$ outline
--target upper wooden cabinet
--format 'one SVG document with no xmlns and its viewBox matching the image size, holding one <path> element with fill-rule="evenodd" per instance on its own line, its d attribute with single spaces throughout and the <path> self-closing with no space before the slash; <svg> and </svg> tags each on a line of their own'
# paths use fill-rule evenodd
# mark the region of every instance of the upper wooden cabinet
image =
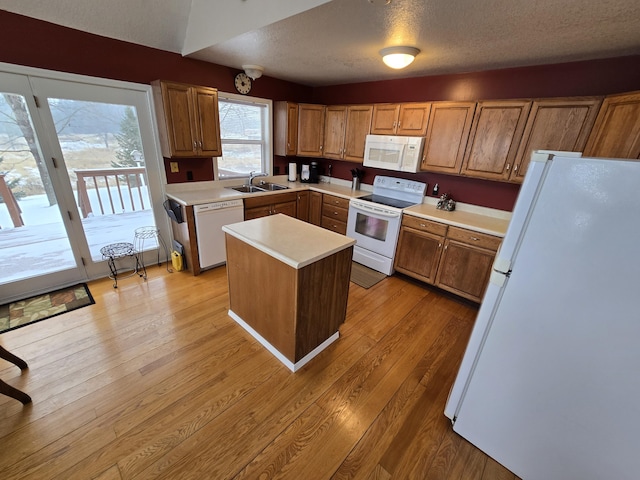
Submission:
<svg viewBox="0 0 640 480">
<path fill-rule="evenodd" d="M 152 85 L 162 151 L 163 157 L 210 157 L 222 155 L 218 108 L 218 94 L 216 89 L 162 81 L 152 81 Z"/>
<path fill-rule="evenodd" d="M 508 180 L 513 167 L 517 151 L 531 106 L 532 102 L 527 100 L 516 100 L 512 101 L 492 101 L 478 102 L 466 149 L 461 174 L 496 180 Z"/>
<path fill-rule="evenodd" d="M 584 155 L 599 157 L 640 159 L 640 91 L 631 93 L 618 95 L 613 95 L 606 97 L 601 107 L 594 126 L 585 148 Z"/>
<path fill-rule="evenodd" d="M 476 105 L 476 102 L 435 102 L 431 106 L 425 143 L 421 165 L 421 170 L 456 174 L 460 172 L 461 167 Z"/>
<path fill-rule="evenodd" d="M 370 133 L 374 134 L 391 135 L 418 136 L 422 136 L 426 135 L 431 103 L 405 103 L 403 104 L 377 104 L 373 106 L 373 114 Z"/>
<path fill-rule="evenodd" d="M 319 157 L 323 156 L 324 127 L 325 105 L 305 104 L 298 104 L 298 128 L 297 155 L 311 157 Z"/>
<path fill-rule="evenodd" d="M 372 119 L 373 105 L 354 105 L 347 108 L 347 115 L 344 140 L 343 159 L 356 162 L 363 162 L 366 137 L 370 132 L 370 128 Z"/>
<path fill-rule="evenodd" d="M 602 101 L 602 97 L 574 97 L 569 98 L 538 99 L 533 102 L 524 131 L 509 178 L 512 182 L 521 183 L 525 176 L 532 152 L 536 150 L 583 151 L 589 135 L 593 126 Z"/>
<path fill-rule="evenodd" d="M 324 145 L 323 157 L 359 162 L 363 162 L 366 135 L 369 134 L 373 109 L 373 105 L 354 105 L 352 106 L 327 106 L 325 112 Z"/>
<path fill-rule="evenodd" d="M 274 102 L 274 155 L 286 156 L 296 155 L 297 151 L 298 121 L 298 104 L 284 101 Z"/>
<path fill-rule="evenodd" d="M 323 154 L 324 158 L 342 159 L 344 150 L 345 131 L 347 116 L 347 106 L 327 106 L 325 110 L 324 141 Z"/>
</svg>

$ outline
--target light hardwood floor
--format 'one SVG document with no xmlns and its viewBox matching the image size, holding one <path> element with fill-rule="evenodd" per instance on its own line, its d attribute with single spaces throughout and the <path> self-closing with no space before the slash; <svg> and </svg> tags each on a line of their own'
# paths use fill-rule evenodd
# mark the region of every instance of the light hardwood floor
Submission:
<svg viewBox="0 0 640 480">
<path fill-rule="evenodd" d="M 0 397 L 0 477 L 4 479 L 218 479 L 224 478 L 347 479 L 516 479 L 514 475 L 454 433 L 442 412 L 477 311 L 474 307 L 399 276 L 389 277 L 369 290 L 350 284 L 347 320 L 341 327 L 341 338 L 294 375 L 227 316 L 228 304 L 226 272 L 223 266 L 194 277 L 185 272 L 169 273 L 154 265 L 146 282 L 136 277 L 120 281 L 117 290 L 107 278 L 88 284 L 97 304 L 1 335 L 0 344 L 29 362 L 30 369 L 22 374 L 14 365 L 1 361 L 0 378 L 31 395 L 34 404 L 25 407 L 9 397 Z"/>
</svg>

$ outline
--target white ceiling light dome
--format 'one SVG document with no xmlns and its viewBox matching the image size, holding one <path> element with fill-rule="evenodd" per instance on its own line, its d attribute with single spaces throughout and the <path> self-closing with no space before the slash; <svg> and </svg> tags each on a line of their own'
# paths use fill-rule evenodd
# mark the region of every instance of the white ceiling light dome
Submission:
<svg viewBox="0 0 640 480">
<path fill-rule="evenodd" d="M 261 66 L 257 65 L 242 65 L 242 67 L 247 76 L 249 76 L 252 80 L 256 80 L 256 79 L 261 77 L 264 70 L 265 69 Z"/>
<path fill-rule="evenodd" d="M 383 49 L 379 52 L 382 57 L 384 63 L 388 66 L 395 69 L 400 69 L 404 68 L 413 62 L 415 58 L 420 52 L 418 48 L 407 46 L 394 46 L 392 47 L 388 47 Z"/>
</svg>

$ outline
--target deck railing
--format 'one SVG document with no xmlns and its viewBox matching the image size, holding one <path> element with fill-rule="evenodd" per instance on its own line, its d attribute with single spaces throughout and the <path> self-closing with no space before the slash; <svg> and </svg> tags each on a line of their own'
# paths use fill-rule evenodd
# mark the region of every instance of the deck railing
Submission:
<svg viewBox="0 0 640 480">
<path fill-rule="evenodd" d="M 73 169 L 77 177 L 77 192 L 78 204 L 84 219 L 93 213 L 93 207 L 89 197 L 88 188 L 93 187 L 96 191 L 97 204 L 99 205 L 101 215 L 105 215 L 105 204 L 108 209 L 107 213 L 113 214 L 128 211 L 144 210 L 146 194 L 143 194 L 145 167 L 126 167 L 122 168 L 102 169 Z M 108 202 L 103 202 L 101 192 L 106 191 Z M 136 208 L 136 199 L 139 200 L 139 208 Z M 116 213 L 116 204 L 120 208 Z M 129 202 L 124 202 L 126 197 Z"/>
</svg>

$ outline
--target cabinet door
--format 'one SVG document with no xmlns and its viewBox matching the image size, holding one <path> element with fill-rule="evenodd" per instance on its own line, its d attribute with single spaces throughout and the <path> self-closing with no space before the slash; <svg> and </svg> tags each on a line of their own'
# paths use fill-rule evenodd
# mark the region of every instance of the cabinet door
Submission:
<svg viewBox="0 0 640 480">
<path fill-rule="evenodd" d="M 421 166 L 421 170 L 456 174 L 460 171 L 476 105 L 476 102 L 437 102 L 432 104 L 429 117 L 427 133 Z"/>
<path fill-rule="evenodd" d="M 298 191 L 297 194 L 297 204 L 296 215 L 298 219 L 308 222 L 309 220 L 309 200 L 310 198 L 309 191 Z"/>
<path fill-rule="evenodd" d="M 294 201 L 283 202 L 281 203 L 277 203 L 272 206 L 271 215 L 279 214 L 284 214 L 296 218 L 297 214 L 297 203 L 294 199 Z"/>
<path fill-rule="evenodd" d="M 485 292 L 495 255 L 494 251 L 473 246 L 451 239 L 446 239 L 436 280 L 436 286 L 473 301 L 480 302 Z"/>
<path fill-rule="evenodd" d="M 424 136 L 426 135 L 429 116 L 431 108 L 431 103 L 408 103 L 406 104 L 401 104 L 400 106 L 397 130 L 397 135 L 414 136 Z"/>
<path fill-rule="evenodd" d="M 347 118 L 345 132 L 343 159 L 361 163 L 363 162 L 366 137 L 370 132 L 373 110 L 373 105 L 359 105 L 357 106 L 349 106 L 347 110 Z"/>
<path fill-rule="evenodd" d="M 193 99 L 190 86 L 176 83 L 154 81 L 152 83 L 154 90 L 154 97 L 163 157 L 192 157 L 197 155 L 197 134 L 194 121 L 195 113 Z"/>
<path fill-rule="evenodd" d="M 431 284 L 435 283 L 436 275 L 444 241 L 444 237 L 421 231 L 409 228 L 402 227 L 399 238 L 395 259 L 394 268 L 398 271 L 423 281 Z"/>
<path fill-rule="evenodd" d="M 461 173 L 466 175 L 495 180 L 508 180 L 514 163 L 517 151 L 531 106 L 531 101 L 491 101 L 489 102 L 479 102 L 475 112 L 473 124 L 470 132 Z"/>
<path fill-rule="evenodd" d="M 322 217 L 323 194 L 312 190 L 309 194 L 309 222 L 315 225 L 319 226 L 321 225 Z"/>
<path fill-rule="evenodd" d="M 602 101 L 602 97 L 576 97 L 572 98 L 539 99 L 533 102 L 532 106 L 509 179 L 514 182 L 521 183 L 526 173 L 532 152 L 536 150 L 553 150 L 582 152 L 595 121 L 598 110 Z"/>
<path fill-rule="evenodd" d="M 244 221 L 271 215 L 272 206 L 270 205 L 266 205 L 262 206 L 249 208 L 245 208 L 244 213 Z"/>
<path fill-rule="evenodd" d="M 297 151 L 298 108 L 298 103 L 279 101 L 281 102 L 274 102 L 274 155 L 289 156 L 296 155 Z"/>
<path fill-rule="evenodd" d="M 371 128 L 371 134 L 394 135 L 396 132 L 397 124 L 400 108 L 400 104 L 377 104 L 373 106 L 373 112 Z"/>
<path fill-rule="evenodd" d="M 614 95 L 606 97 L 599 112 L 594 126 L 585 148 L 584 155 L 598 157 L 640 159 L 640 91 L 629 94 Z"/>
<path fill-rule="evenodd" d="M 323 158 L 343 159 L 344 151 L 345 129 L 347 118 L 347 106 L 327 106 L 325 110 L 324 140 L 323 147 Z"/>
<path fill-rule="evenodd" d="M 210 157 L 222 155 L 222 151 L 220 133 L 218 106 L 218 94 L 216 89 L 201 87 L 192 88 L 195 107 L 195 120 L 199 155 Z"/>
<path fill-rule="evenodd" d="M 324 127 L 324 122 L 325 108 L 323 105 L 303 104 L 299 104 L 298 113 L 298 130 L 297 155 L 311 157 L 321 157 L 323 153 Z"/>
</svg>

